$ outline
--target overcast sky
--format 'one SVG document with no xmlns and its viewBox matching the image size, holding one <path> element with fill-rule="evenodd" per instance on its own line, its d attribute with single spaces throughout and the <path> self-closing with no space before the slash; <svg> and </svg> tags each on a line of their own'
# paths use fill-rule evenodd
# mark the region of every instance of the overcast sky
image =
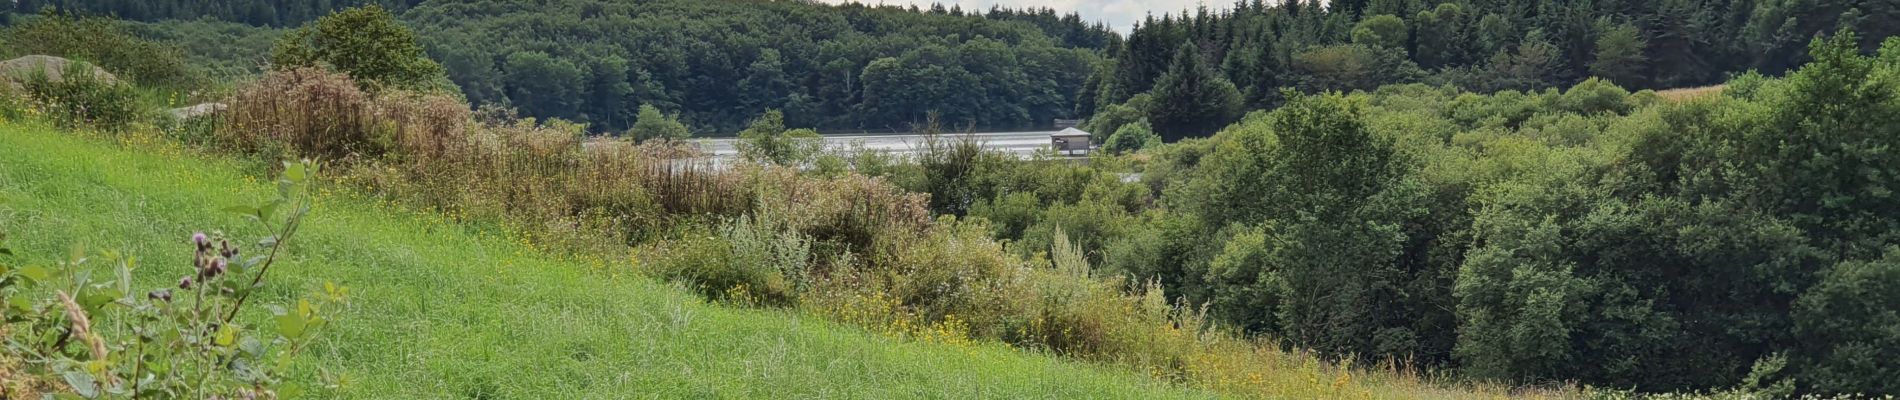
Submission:
<svg viewBox="0 0 1900 400">
<path fill-rule="evenodd" d="M 940 1 L 924 0 L 850 0 L 867 4 L 890 4 L 897 5 L 914 4 L 926 9 L 931 3 L 941 3 L 946 6 L 959 5 L 966 11 L 986 11 L 993 5 L 1001 5 L 1011 8 L 1045 7 L 1054 9 L 1061 13 L 1078 12 L 1084 20 L 1107 22 L 1115 31 L 1127 33 L 1134 23 L 1142 19 L 1151 12 L 1155 14 L 1178 13 L 1182 10 L 1196 7 L 1204 2 L 1200 0 L 944 0 Z M 1220 0 L 1208 4 L 1210 8 L 1224 8 L 1232 0 Z M 841 3 L 847 0 L 823 0 L 832 3 Z"/>
</svg>

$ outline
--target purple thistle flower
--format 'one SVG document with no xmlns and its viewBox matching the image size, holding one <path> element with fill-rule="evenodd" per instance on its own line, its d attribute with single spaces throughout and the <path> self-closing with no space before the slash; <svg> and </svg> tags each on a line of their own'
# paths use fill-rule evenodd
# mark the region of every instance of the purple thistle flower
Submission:
<svg viewBox="0 0 1900 400">
<path fill-rule="evenodd" d="M 207 270 L 208 277 L 214 277 L 220 275 L 226 271 L 227 261 L 223 258 L 213 258 L 210 266 Z"/>
<path fill-rule="evenodd" d="M 202 232 L 195 232 L 191 238 L 192 241 L 201 251 L 209 248 L 209 241 L 207 236 Z"/>
</svg>

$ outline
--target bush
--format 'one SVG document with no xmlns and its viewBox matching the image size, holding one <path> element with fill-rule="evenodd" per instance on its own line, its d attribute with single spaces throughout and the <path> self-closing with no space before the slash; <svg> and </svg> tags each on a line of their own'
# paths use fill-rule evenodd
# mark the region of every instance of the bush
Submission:
<svg viewBox="0 0 1900 400">
<path fill-rule="evenodd" d="M 741 153 L 750 160 L 775 164 L 796 166 L 808 162 L 823 149 L 823 142 L 818 132 L 808 129 L 787 130 L 784 124 L 783 114 L 777 110 L 771 110 L 755 120 L 746 130 L 739 133 L 740 141 L 737 145 Z"/>
<path fill-rule="evenodd" d="M 305 156 L 335 160 L 359 153 L 380 153 L 372 139 L 376 125 L 372 117 L 371 99 L 345 75 L 314 68 L 300 68 L 271 72 L 258 81 L 238 89 L 229 111 L 229 122 L 219 132 L 220 145 L 242 152 L 254 152 L 276 142 L 283 144 Z"/>
<path fill-rule="evenodd" d="M 1103 142 L 1107 141 L 1111 135 L 1119 131 L 1123 126 L 1141 121 L 1146 119 L 1147 109 L 1152 101 L 1150 95 L 1143 93 L 1135 96 L 1125 103 L 1109 105 L 1096 113 L 1078 128 L 1093 134 L 1092 140 Z"/>
<path fill-rule="evenodd" d="M 1629 92 L 1606 80 L 1591 78 L 1570 88 L 1558 100 L 1558 109 L 1584 115 L 1591 115 L 1601 113 L 1626 114 L 1633 108 L 1628 100 Z"/>
<path fill-rule="evenodd" d="M 426 57 L 415 33 L 378 5 L 347 9 L 321 18 L 287 35 L 276 44 L 270 57 L 271 65 L 280 69 L 327 67 L 345 73 L 366 89 L 392 88 L 413 89 L 431 89 L 447 85 L 443 67 Z"/>
<path fill-rule="evenodd" d="M 256 152 L 280 145 L 300 156 L 332 160 L 379 157 L 389 155 L 438 159 L 465 141 L 471 118 L 465 103 L 443 95 L 388 90 L 375 95 L 363 91 L 346 75 L 317 68 L 299 68 L 269 72 L 257 81 L 239 88 L 226 115 L 227 120 L 218 131 L 219 146 L 242 152 Z"/>
<path fill-rule="evenodd" d="M 1161 138 L 1155 134 L 1147 120 L 1143 119 L 1134 123 L 1125 125 L 1114 132 L 1103 145 L 1102 149 L 1113 154 L 1133 153 L 1139 150 L 1161 144 Z"/>
<path fill-rule="evenodd" d="M 655 276 L 688 284 L 703 295 L 744 304 L 786 305 L 792 302 L 800 288 L 810 285 L 810 239 L 796 233 L 776 229 L 768 219 L 738 218 L 721 226 L 713 232 L 689 231 L 688 235 L 652 250 L 648 260 L 640 266 Z"/>
<path fill-rule="evenodd" d="M 23 87 L 33 108 L 43 112 L 63 127 L 69 128 L 82 125 L 104 130 L 113 131 L 124 129 L 140 119 L 143 113 L 137 90 L 128 84 L 112 81 L 95 73 L 91 65 L 81 62 L 75 62 L 67 65 L 57 79 L 51 76 L 49 71 L 41 70 L 32 72 L 24 82 Z"/>
<path fill-rule="evenodd" d="M 686 139 L 691 136 L 686 126 L 679 121 L 677 115 L 664 115 L 655 107 L 649 104 L 644 104 L 640 106 L 636 122 L 625 134 L 637 142 L 659 139 L 672 140 Z"/>
</svg>

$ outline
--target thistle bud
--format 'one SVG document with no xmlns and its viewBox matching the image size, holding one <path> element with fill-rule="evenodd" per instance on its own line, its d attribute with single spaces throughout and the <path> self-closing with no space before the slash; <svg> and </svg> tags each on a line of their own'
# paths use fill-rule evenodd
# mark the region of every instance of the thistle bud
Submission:
<svg viewBox="0 0 1900 400">
<path fill-rule="evenodd" d="M 182 278 L 179 284 L 179 288 L 182 290 L 190 290 L 193 283 L 192 277 L 187 276 L 187 277 Z"/>
<path fill-rule="evenodd" d="M 153 300 L 165 302 L 169 302 L 173 299 L 170 290 L 160 289 L 162 290 L 156 290 L 148 293 L 148 298 Z"/>
</svg>

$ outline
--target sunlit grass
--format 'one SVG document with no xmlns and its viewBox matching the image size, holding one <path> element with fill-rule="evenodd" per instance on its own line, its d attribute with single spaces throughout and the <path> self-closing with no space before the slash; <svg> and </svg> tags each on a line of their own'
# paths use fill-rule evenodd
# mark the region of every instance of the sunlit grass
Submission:
<svg viewBox="0 0 1900 400">
<path fill-rule="evenodd" d="M 906 341 L 800 316 L 796 311 L 744 310 L 707 304 L 685 290 L 614 271 L 603 262 L 551 254 L 502 230 L 455 224 L 440 216 L 406 211 L 392 205 L 333 192 L 323 198 L 273 285 L 258 295 L 277 303 L 331 281 L 351 287 L 354 301 L 296 376 L 317 383 L 316 365 L 344 373 L 350 383 L 325 398 L 557 398 L 706 397 L 1159 398 L 1204 397 L 1131 373 L 1015 351 L 999 345 L 950 340 Z M 146 260 L 134 278 L 141 287 L 163 287 L 189 264 L 175 259 L 193 230 L 222 230 L 232 236 L 254 238 L 262 234 L 236 216 L 216 211 L 226 206 L 259 200 L 270 191 L 265 179 L 247 175 L 238 162 L 197 157 L 185 150 L 151 151 L 145 145 L 124 147 L 62 134 L 41 126 L 0 125 L 0 226 L 20 256 L 8 262 L 45 264 L 78 243 L 93 249 L 113 249 Z M 245 317 L 261 321 L 265 312 Z"/>
<path fill-rule="evenodd" d="M 1672 89 L 1659 91 L 1655 93 L 1661 97 L 1673 101 L 1680 101 L 1694 99 L 1719 94 L 1726 88 L 1726 85 L 1713 85 L 1700 87 Z"/>
</svg>

